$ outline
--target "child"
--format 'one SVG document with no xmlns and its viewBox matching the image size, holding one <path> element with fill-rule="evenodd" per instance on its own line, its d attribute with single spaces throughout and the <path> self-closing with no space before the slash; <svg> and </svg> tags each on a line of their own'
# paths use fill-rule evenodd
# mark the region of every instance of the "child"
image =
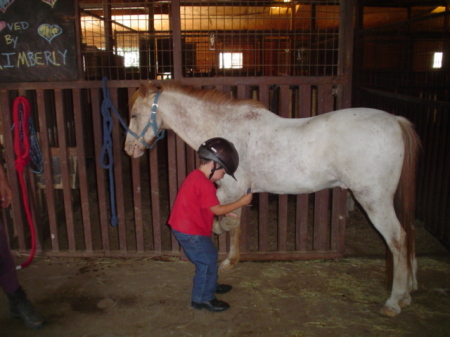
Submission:
<svg viewBox="0 0 450 337">
<path fill-rule="evenodd" d="M 211 239 L 214 216 L 225 215 L 250 203 L 253 198 L 250 192 L 231 204 L 221 205 L 216 195 L 216 187 L 214 183 L 223 178 L 226 173 L 233 177 L 239 163 L 239 156 L 233 144 L 225 139 L 221 138 L 212 138 L 201 145 L 198 150 L 201 161 L 199 167 L 188 175 L 179 190 L 168 223 L 178 241 L 184 250 L 187 257 L 195 266 L 195 275 L 193 281 L 192 299 L 191 306 L 196 309 L 206 309 L 213 312 L 220 312 L 228 309 L 230 304 L 216 299 L 214 293 L 224 294 L 232 289 L 231 285 L 218 285 L 218 251 Z"/>
</svg>

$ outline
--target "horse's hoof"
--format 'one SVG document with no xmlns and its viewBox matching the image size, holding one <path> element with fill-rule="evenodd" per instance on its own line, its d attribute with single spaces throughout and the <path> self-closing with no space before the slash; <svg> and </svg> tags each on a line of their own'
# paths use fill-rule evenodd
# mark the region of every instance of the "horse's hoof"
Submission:
<svg viewBox="0 0 450 337">
<path fill-rule="evenodd" d="M 392 307 L 389 307 L 385 305 L 385 307 L 384 305 L 380 311 L 381 313 L 382 314 L 389 317 L 394 317 L 398 315 L 401 311 L 401 310 L 399 307 L 398 310 Z"/>
<path fill-rule="evenodd" d="M 234 265 L 232 264 L 231 263 L 229 259 L 228 258 L 221 262 L 219 269 L 220 268 L 222 270 L 229 270 L 233 269 Z"/>
</svg>

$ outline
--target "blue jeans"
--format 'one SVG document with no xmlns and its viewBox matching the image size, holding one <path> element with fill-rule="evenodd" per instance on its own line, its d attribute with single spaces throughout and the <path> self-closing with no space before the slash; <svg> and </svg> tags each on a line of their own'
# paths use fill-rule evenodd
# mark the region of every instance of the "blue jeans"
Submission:
<svg viewBox="0 0 450 337">
<path fill-rule="evenodd" d="M 185 234 L 172 229 L 173 233 L 184 250 L 187 257 L 195 266 L 195 275 L 193 279 L 192 301 L 197 302 L 206 302 L 214 299 L 215 297 L 214 293 L 217 287 L 218 275 L 218 252 L 210 237 L 205 236 Z"/>
</svg>

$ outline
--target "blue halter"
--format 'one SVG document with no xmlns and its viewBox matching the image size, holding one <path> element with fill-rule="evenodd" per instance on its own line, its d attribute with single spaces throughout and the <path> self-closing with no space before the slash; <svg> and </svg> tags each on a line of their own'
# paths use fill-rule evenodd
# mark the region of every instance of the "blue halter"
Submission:
<svg viewBox="0 0 450 337">
<path fill-rule="evenodd" d="M 155 95 L 151 110 L 151 115 L 146 125 L 140 135 L 140 136 L 128 129 L 128 132 L 147 148 L 150 149 L 154 147 L 157 141 L 158 141 L 164 138 L 165 134 L 165 129 L 163 129 L 160 134 L 159 131 L 157 127 L 156 118 L 156 113 L 158 108 L 158 104 L 157 103 L 161 92 L 162 91 L 158 90 Z M 149 145 L 145 142 L 144 137 L 150 126 L 152 126 L 154 134 L 156 138 L 156 141 L 151 145 Z"/>
</svg>

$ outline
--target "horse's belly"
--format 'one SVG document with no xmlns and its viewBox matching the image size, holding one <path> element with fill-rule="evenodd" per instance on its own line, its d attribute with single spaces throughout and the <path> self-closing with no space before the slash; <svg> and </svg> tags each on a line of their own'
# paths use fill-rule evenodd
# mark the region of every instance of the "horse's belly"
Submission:
<svg viewBox="0 0 450 337">
<path fill-rule="evenodd" d="M 258 185 L 254 190 L 260 192 L 267 192 L 277 194 L 307 194 L 330 188 L 338 187 L 347 188 L 345 185 L 338 181 L 334 180 L 324 180 L 320 181 L 312 180 L 302 180 L 294 181 L 286 176 L 286 180 L 280 179 L 271 183 L 267 181 L 263 183 Z"/>
</svg>

